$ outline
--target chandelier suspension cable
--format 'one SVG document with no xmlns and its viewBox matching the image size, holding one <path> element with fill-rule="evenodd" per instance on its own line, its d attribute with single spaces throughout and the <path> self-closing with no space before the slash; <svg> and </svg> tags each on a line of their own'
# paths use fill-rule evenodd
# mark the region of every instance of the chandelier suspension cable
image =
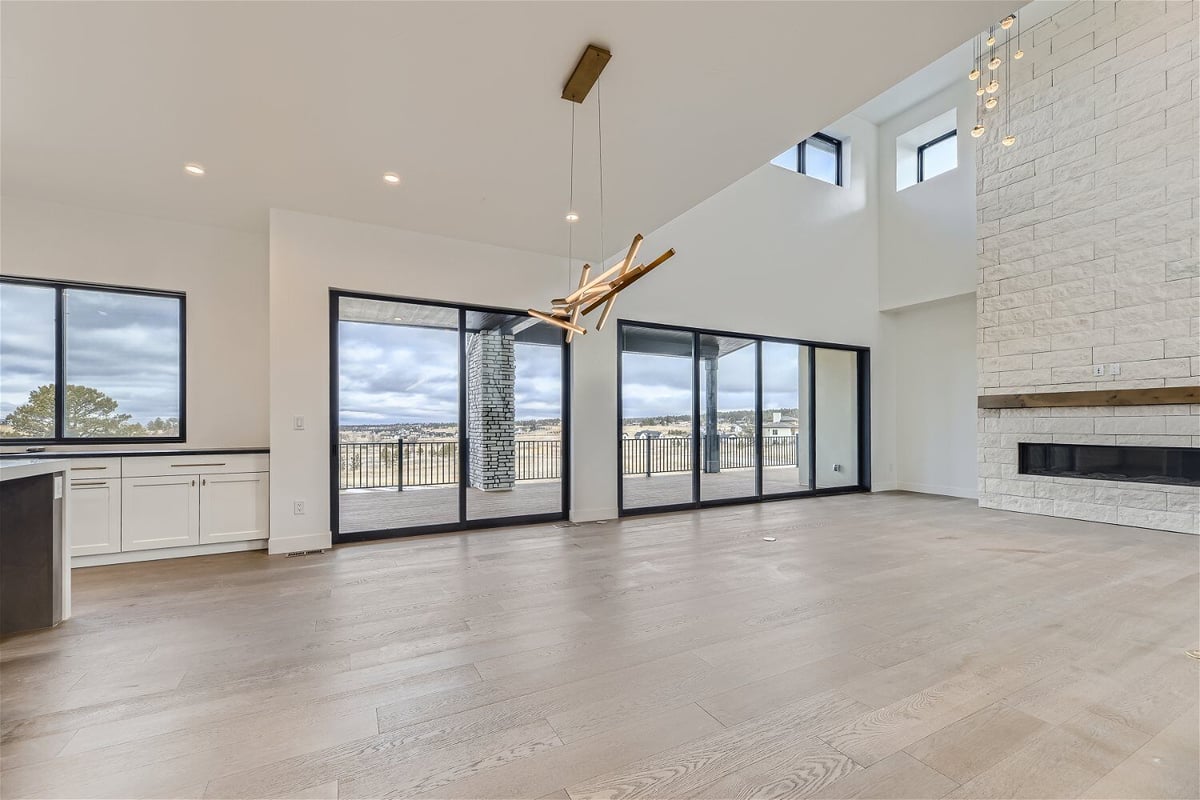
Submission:
<svg viewBox="0 0 1200 800">
<path fill-rule="evenodd" d="M 599 180 L 599 205 L 600 221 L 599 219 L 601 255 L 598 263 L 602 272 L 604 268 L 606 255 L 605 244 L 605 221 L 604 198 L 604 172 L 603 155 L 604 151 L 603 142 L 601 88 L 599 79 L 596 84 L 597 109 Z"/>
<path fill-rule="evenodd" d="M 570 144 L 569 193 L 568 214 L 575 213 L 574 194 L 575 137 L 575 128 L 576 104 L 571 105 L 571 135 Z M 568 221 L 568 251 L 567 274 L 567 292 L 571 292 L 571 273 L 573 266 L 573 235 L 574 225 Z"/>
</svg>

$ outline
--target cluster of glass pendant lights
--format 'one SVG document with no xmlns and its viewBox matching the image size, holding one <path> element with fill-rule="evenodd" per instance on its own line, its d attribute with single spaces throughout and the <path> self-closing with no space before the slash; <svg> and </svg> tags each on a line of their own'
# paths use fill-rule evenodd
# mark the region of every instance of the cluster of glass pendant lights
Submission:
<svg viewBox="0 0 1200 800">
<path fill-rule="evenodd" d="M 1002 66 L 1004 67 L 1003 118 L 1005 133 L 1000 142 L 1007 147 L 1015 143 L 1017 137 L 1008 131 L 1010 119 L 1009 110 L 1009 61 L 1023 59 L 1024 53 L 1020 45 L 1020 27 L 1018 16 L 1014 12 L 973 39 L 974 53 L 973 66 L 967 77 L 976 84 L 976 94 L 979 98 L 976 123 L 970 134 L 977 139 L 987 131 L 983 119 L 986 111 L 994 111 L 1001 103 L 999 96 L 1001 85 L 998 79 Z M 998 31 L 1005 38 L 1002 44 L 997 43 Z M 1016 38 L 1016 51 L 1012 52 L 1013 39 Z"/>
</svg>

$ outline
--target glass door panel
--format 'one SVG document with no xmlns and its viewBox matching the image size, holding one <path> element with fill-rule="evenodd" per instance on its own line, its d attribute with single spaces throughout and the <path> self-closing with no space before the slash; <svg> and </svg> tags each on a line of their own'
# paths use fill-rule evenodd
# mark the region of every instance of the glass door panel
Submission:
<svg viewBox="0 0 1200 800">
<path fill-rule="evenodd" d="M 763 412 L 761 425 L 762 445 L 762 494 L 777 494 L 810 490 L 809 426 L 810 388 L 810 347 L 787 342 L 762 341 L 762 380 Z"/>
<path fill-rule="evenodd" d="M 458 310 L 447 307 L 341 296 L 338 300 L 337 360 L 338 370 L 338 533 L 351 533 L 459 523 L 459 401 Z"/>
<path fill-rule="evenodd" d="M 856 486 L 859 482 L 858 403 L 858 354 L 854 351 L 819 348 L 815 350 L 816 420 L 816 488 Z"/>
<path fill-rule="evenodd" d="M 689 331 L 667 330 L 635 326 L 621 326 L 621 438 L 622 508 L 628 509 L 667 506 L 694 502 L 693 457 L 695 445 L 693 334 Z"/>
<path fill-rule="evenodd" d="M 469 520 L 557 513 L 563 509 L 562 486 L 563 462 L 563 337 L 560 330 L 525 316 L 468 310 L 465 335 L 467 455 L 466 513 Z"/>
<path fill-rule="evenodd" d="M 699 336 L 700 396 L 700 452 L 701 500 L 744 498 L 756 496 L 756 388 L 757 352 L 755 340 L 707 334 Z"/>
</svg>

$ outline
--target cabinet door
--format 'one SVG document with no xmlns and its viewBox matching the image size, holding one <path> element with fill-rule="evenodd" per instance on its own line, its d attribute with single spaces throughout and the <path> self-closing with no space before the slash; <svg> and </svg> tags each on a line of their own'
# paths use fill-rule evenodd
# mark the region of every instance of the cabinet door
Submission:
<svg viewBox="0 0 1200 800">
<path fill-rule="evenodd" d="M 199 476 L 195 475 L 126 478 L 122 480 L 122 551 L 195 545 L 199 543 Z"/>
<path fill-rule="evenodd" d="M 200 529 L 199 540 L 202 544 L 218 542 L 264 539 L 268 538 L 269 520 L 269 497 L 268 472 L 207 475 L 201 476 L 200 501 Z"/>
<path fill-rule="evenodd" d="M 71 556 L 121 552 L 121 483 L 119 479 L 99 480 L 76 480 L 71 482 L 69 496 L 68 523 L 70 530 Z"/>
</svg>

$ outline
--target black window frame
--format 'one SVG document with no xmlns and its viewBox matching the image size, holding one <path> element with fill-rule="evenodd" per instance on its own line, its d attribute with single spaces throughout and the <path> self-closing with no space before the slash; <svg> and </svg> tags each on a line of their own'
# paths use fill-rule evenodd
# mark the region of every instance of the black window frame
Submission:
<svg viewBox="0 0 1200 800">
<path fill-rule="evenodd" d="M 55 405 L 54 436 L 38 438 L 0 438 L 0 445 L 8 446 L 144 444 L 149 442 L 166 443 L 186 443 L 187 387 L 186 292 L 151 289 L 118 285 L 12 276 L 0 276 L 0 284 L 39 286 L 54 290 L 55 299 Z M 77 290 L 174 299 L 178 301 L 179 315 L 179 414 L 178 434 L 173 436 L 85 437 L 66 435 L 66 374 L 64 294 L 66 290 Z"/>
<path fill-rule="evenodd" d="M 843 144 L 841 140 L 818 131 L 796 145 L 797 153 L 797 167 L 796 172 L 800 174 L 809 175 L 806 170 L 806 144 L 809 139 L 817 139 L 834 147 L 836 164 L 836 183 L 830 185 L 843 186 Z M 828 183 L 819 177 L 815 179 Z"/>
<path fill-rule="evenodd" d="M 430 306 L 457 311 L 459 409 L 458 420 L 460 436 L 467 430 L 467 406 L 468 380 L 465 360 L 468 312 L 493 313 L 532 318 L 526 310 L 336 288 L 329 290 L 329 430 L 330 450 L 329 473 L 330 511 L 329 523 L 333 544 L 340 544 L 432 534 L 565 521 L 570 519 L 571 499 L 572 349 L 562 333 L 561 356 L 562 426 L 560 480 L 560 506 L 559 511 L 472 518 L 468 514 L 467 481 L 460 479 L 458 486 L 458 522 L 432 523 L 348 532 L 341 532 L 339 470 L 340 357 L 339 343 L 340 299 L 349 298 Z M 469 473 L 469 450 L 463 437 L 459 449 L 458 475 L 465 476 Z"/>
<path fill-rule="evenodd" d="M 618 322 L 616 349 L 617 402 L 616 407 L 616 468 L 618 517 L 625 517 L 733 505 L 751 504 L 853 493 L 870 493 L 872 484 L 871 415 L 871 350 L 868 346 L 633 320 L 621 318 Z M 752 495 L 703 499 L 700 472 L 700 361 L 698 357 L 700 337 L 707 335 L 744 339 L 756 342 L 755 431 L 763 428 L 763 366 L 762 343 L 773 342 L 808 347 L 808 414 L 807 429 L 810 484 L 808 488 L 784 492 L 765 492 L 762 483 L 762 435 L 758 433 L 755 448 L 755 491 Z M 690 500 L 657 505 L 626 508 L 624 494 L 623 432 L 624 428 L 623 379 L 624 330 L 629 327 L 651 329 L 691 334 L 692 351 L 691 402 L 692 495 Z M 817 488 L 815 484 L 817 454 L 816 349 L 848 351 L 857 354 L 856 378 L 858 483 L 844 486 Z"/>
<path fill-rule="evenodd" d="M 951 129 L 951 130 L 918 146 L 917 151 L 917 183 L 925 181 L 924 172 L 924 160 L 925 150 L 950 138 L 957 138 L 957 129 Z"/>
</svg>

